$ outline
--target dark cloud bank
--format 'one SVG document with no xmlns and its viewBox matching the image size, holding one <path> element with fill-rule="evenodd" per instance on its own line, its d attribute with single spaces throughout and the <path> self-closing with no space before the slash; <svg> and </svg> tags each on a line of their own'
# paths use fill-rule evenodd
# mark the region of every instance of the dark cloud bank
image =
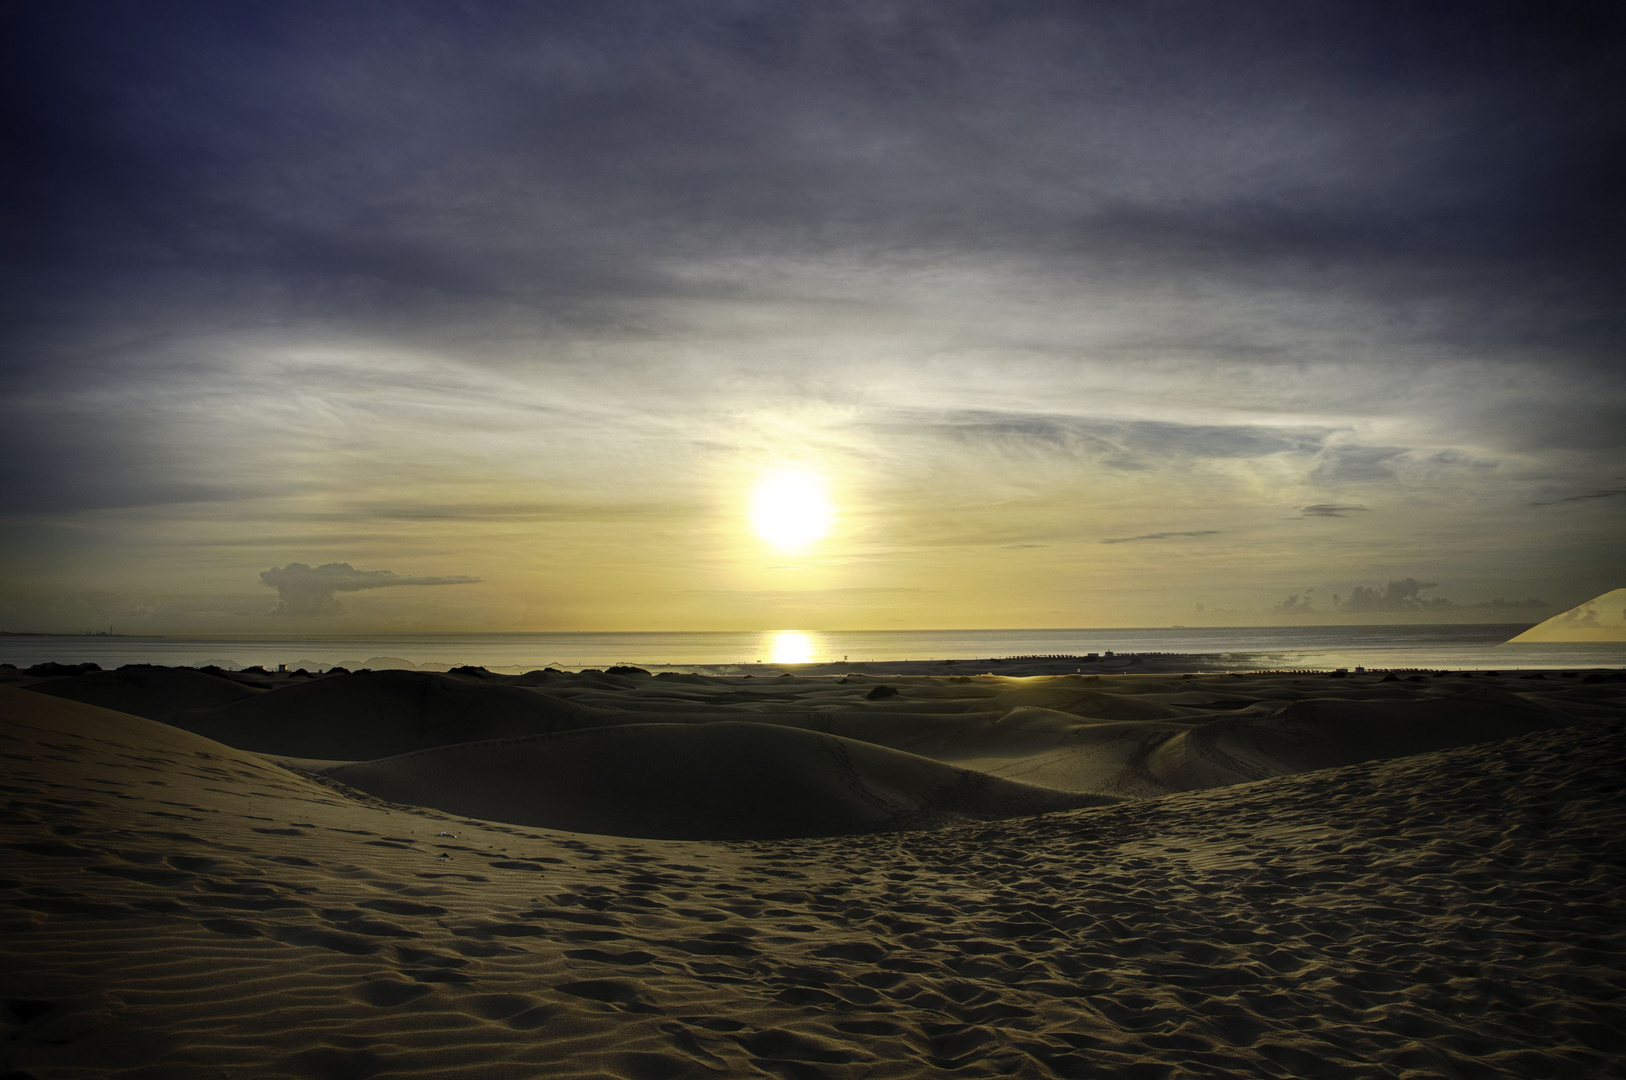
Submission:
<svg viewBox="0 0 1626 1080">
<path fill-rule="evenodd" d="M 1278 5 L 991 3 L 400 3 L 225 5 L 160 0 L 136 6 L 65 2 L 10 9 L 11 243 L 16 321 L 34 346 L 12 362 L 85 364 L 45 330 L 96 301 L 100 337 L 225 320 L 309 320 L 526 339 L 556 326 L 619 323 L 629 303 L 765 287 L 745 276 L 706 285 L 670 274 L 671 261 L 736 256 L 1021 257 L 1057 284 L 1113 274 L 1137 287 L 1197 286 L 1219 272 L 1266 291 L 1281 286 L 1362 297 L 1427 317 L 1360 330 L 1499 352 L 1536 340 L 1583 364 L 1620 338 L 1622 140 L 1619 13 L 1605 5 L 1496 3 Z M 1231 332 L 1221 325 L 1185 326 L 1177 312 L 1137 333 L 1144 343 L 1181 347 Z M 1198 350 L 1259 358 L 1259 342 L 1239 339 Z"/>
</svg>

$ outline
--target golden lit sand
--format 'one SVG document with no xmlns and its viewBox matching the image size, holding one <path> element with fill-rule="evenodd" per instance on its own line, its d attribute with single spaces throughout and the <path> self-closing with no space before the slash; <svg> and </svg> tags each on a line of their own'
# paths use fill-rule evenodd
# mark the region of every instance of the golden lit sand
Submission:
<svg viewBox="0 0 1626 1080">
<path fill-rule="evenodd" d="M 1512 638 L 1508 644 L 1565 642 L 1626 643 L 1626 588 L 1612 590 L 1540 623 Z"/>
</svg>

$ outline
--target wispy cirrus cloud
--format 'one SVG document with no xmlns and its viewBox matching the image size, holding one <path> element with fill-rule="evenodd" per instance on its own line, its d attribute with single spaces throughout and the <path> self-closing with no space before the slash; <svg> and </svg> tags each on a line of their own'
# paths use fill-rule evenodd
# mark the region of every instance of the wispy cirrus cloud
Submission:
<svg viewBox="0 0 1626 1080">
<path fill-rule="evenodd" d="M 1618 488 L 1548 500 L 1529 502 L 1530 506 L 1549 506 L 1616 497 L 1626 495 L 1626 488 Z"/>
<path fill-rule="evenodd" d="M 1190 538 L 1219 535 L 1223 530 L 1196 530 L 1194 531 L 1173 531 L 1159 532 L 1134 536 L 1102 539 L 1101 544 L 1118 544 L 1145 541 L 1157 541 L 1184 538 Z"/>
<path fill-rule="evenodd" d="M 1107 416 L 1075 415 L 1011 409 L 968 408 L 964 409 L 889 409 L 863 419 L 861 427 L 878 435 L 925 436 L 981 451 L 1016 450 L 1099 460 L 1111 468 L 1136 469 L 1185 460 L 1253 459 L 1277 455 L 1311 456 L 1321 450 L 1332 430 L 1302 425 L 1224 424 L 1120 419 Z"/>
<path fill-rule="evenodd" d="M 1365 512 L 1369 510 L 1366 506 L 1357 504 L 1313 504 L 1300 508 L 1300 515 L 1306 517 L 1343 517 L 1354 512 Z"/>
</svg>

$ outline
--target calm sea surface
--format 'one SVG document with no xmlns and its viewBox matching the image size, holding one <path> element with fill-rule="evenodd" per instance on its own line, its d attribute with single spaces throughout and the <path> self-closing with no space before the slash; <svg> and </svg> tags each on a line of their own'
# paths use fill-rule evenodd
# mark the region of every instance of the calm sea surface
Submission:
<svg viewBox="0 0 1626 1080">
<path fill-rule="evenodd" d="M 601 667 L 624 662 L 654 669 L 726 670 L 738 665 L 983 658 L 1099 652 L 1220 654 L 1235 657 L 1239 668 L 1326 668 L 1333 667 L 1494 669 L 1498 668 L 1626 667 L 1626 644 L 1502 645 L 1525 624 L 1413 626 L 897 631 L 803 631 L 687 633 L 587 633 L 395 635 L 234 639 L 0 635 L 0 662 L 26 666 L 44 661 L 97 663 L 108 669 L 131 663 L 307 668 L 416 667 L 435 669 L 471 663 L 495 670 Z"/>
</svg>

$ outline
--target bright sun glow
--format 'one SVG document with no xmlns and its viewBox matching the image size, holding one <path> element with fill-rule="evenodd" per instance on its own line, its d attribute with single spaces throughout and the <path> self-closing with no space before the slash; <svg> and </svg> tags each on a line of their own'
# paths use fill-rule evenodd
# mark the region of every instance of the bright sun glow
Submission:
<svg viewBox="0 0 1626 1080">
<path fill-rule="evenodd" d="M 824 480 L 818 473 L 802 468 L 784 467 L 766 473 L 758 482 L 752 492 L 751 511 L 754 530 L 760 538 L 777 548 L 787 551 L 801 551 L 824 537 L 829 531 L 833 515 Z"/>
<path fill-rule="evenodd" d="M 813 640 L 805 633 L 794 631 L 780 631 L 772 634 L 770 648 L 772 662 L 776 664 L 803 664 L 813 662 Z"/>
</svg>

